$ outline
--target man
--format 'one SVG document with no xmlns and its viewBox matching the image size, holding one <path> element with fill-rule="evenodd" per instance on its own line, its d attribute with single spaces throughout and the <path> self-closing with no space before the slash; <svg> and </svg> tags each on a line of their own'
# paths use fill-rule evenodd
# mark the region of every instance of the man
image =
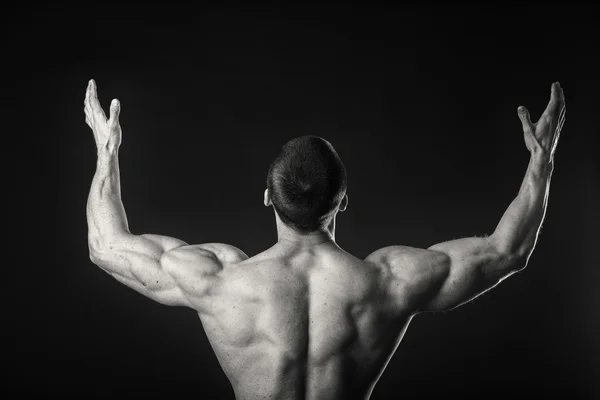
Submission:
<svg viewBox="0 0 600 400">
<path fill-rule="evenodd" d="M 193 308 L 198 313 L 214 351 L 238 399 L 368 399 L 413 317 L 421 312 L 450 310 L 474 298 L 525 267 L 534 248 L 546 208 L 554 154 L 565 116 L 565 100 L 559 83 L 552 84 L 550 102 L 538 122 L 532 124 L 527 109 L 519 106 L 518 113 L 531 157 L 520 191 L 490 236 L 458 239 L 434 245 L 427 249 L 393 246 L 380 249 L 361 260 L 344 251 L 335 242 L 336 214 L 347 209 L 346 172 L 342 162 L 329 142 L 314 136 L 296 138 L 285 144 L 269 169 L 264 197 L 264 206 L 274 206 L 278 243 L 251 258 L 235 247 L 219 243 L 189 245 L 178 239 L 155 235 L 135 235 L 130 232 L 120 195 L 118 151 L 121 140 L 118 99 L 112 101 L 108 121 L 99 103 L 95 81 L 90 80 L 85 101 L 86 121 L 93 131 L 98 151 L 98 162 L 88 201 L 89 248 L 91 260 L 117 280 L 159 303 Z"/>
</svg>

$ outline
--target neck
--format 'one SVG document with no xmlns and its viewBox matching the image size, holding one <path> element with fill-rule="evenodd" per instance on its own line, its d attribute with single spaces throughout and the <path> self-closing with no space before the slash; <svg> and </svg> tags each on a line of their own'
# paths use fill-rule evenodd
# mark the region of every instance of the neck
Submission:
<svg viewBox="0 0 600 400">
<path fill-rule="evenodd" d="M 276 213 L 276 219 L 278 239 L 278 244 L 285 245 L 290 245 L 304 247 L 308 247 L 315 246 L 327 243 L 331 243 L 335 244 L 335 214 L 332 218 L 330 223 L 325 228 L 307 233 L 300 233 L 287 226 L 280 220 L 279 216 Z"/>
</svg>

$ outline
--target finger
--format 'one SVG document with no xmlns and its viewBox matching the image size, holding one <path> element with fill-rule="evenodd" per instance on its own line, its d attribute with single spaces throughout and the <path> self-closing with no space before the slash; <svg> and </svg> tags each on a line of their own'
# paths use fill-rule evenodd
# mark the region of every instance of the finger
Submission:
<svg viewBox="0 0 600 400">
<path fill-rule="evenodd" d="M 559 122 L 559 124 L 557 126 L 556 131 L 552 145 L 552 153 L 553 155 L 557 147 L 565 120 L 564 116 Z"/>
<path fill-rule="evenodd" d="M 551 95 L 550 100 L 543 114 L 544 117 L 549 117 L 556 111 L 558 107 L 561 104 L 563 96 L 562 91 L 559 82 L 554 82 L 551 87 Z"/>
<path fill-rule="evenodd" d="M 106 116 L 101 106 L 97 96 L 97 87 L 95 82 L 92 78 L 90 81 L 90 103 L 92 111 L 93 111 L 94 117 L 103 119 L 103 121 L 106 121 Z"/>
<path fill-rule="evenodd" d="M 84 106 L 84 111 L 86 120 L 90 120 L 91 119 L 91 115 L 92 115 L 89 109 L 86 104 L 86 106 Z"/>
<path fill-rule="evenodd" d="M 560 111 L 559 118 L 559 122 L 562 119 L 564 119 L 566 112 L 566 108 L 564 104 L 563 104 Z"/>
<path fill-rule="evenodd" d="M 564 123 L 566 119 L 565 114 L 566 114 L 564 106 L 562 110 L 561 109 L 561 114 L 558 121 L 555 131 L 554 143 L 556 143 L 558 140 L 560 136 Z"/>
<path fill-rule="evenodd" d="M 560 121 L 558 126 L 558 130 L 559 134 L 561 132 L 566 119 L 566 118 L 563 117 Z"/>
<path fill-rule="evenodd" d="M 118 124 L 119 122 L 120 108 L 120 103 L 118 99 L 113 99 L 111 103 L 110 110 L 110 117 L 109 122 L 113 124 Z"/>
<path fill-rule="evenodd" d="M 517 111 L 518 113 L 519 119 L 521 120 L 524 133 L 525 133 L 529 135 L 533 135 L 534 133 L 534 129 L 533 124 L 531 121 L 529 111 L 523 106 L 519 106 Z"/>
<path fill-rule="evenodd" d="M 557 87 L 559 104 L 560 104 L 564 105 L 565 103 L 564 93 L 562 87 L 559 82 L 557 82 L 555 83 Z"/>
<path fill-rule="evenodd" d="M 566 108 L 563 103 L 558 120 L 557 129 L 557 134 L 560 134 L 560 132 L 564 123 L 566 116 Z"/>
<path fill-rule="evenodd" d="M 86 116 L 91 117 L 92 113 L 90 102 L 90 80 L 86 89 L 86 93 L 84 101 L 84 110 L 86 114 Z"/>
</svg>

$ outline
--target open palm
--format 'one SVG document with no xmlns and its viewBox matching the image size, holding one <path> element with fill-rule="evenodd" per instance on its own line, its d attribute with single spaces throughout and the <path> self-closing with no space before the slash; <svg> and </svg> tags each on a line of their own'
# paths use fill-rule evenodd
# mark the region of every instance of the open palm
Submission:
<svg viewBox="0 0 600 400">
<path fill-rule="evenodd" d="M 551 88 L 551 97 L 547 107 L 540 118 L 536 123 L 532 123 L 528 110 L 521 105 L 518 109 L 518 114 L 523 126 L 525 143 L 529 151 L 548 158 L 548 161 L 552 161 L 565 119 L 566 109 L 563 91 L 558 82 L 554 82 Z"/>
<path fill-rule="evenodd" d="M 93 132 L 98 150 L 108 146 L 113 147 L 118 147 L 121 142 L 121 127 L 119 122 L 120 104 L 117 99 L 113 99 L 110 108 L 110 118 L 107 120 L 106 116 L 101 106 L 97 96 L 97 86 L 93 79 L 89 81 L 84 102 L 84 109 L 86 117 L 85 121 L 89 125 Z"/>
</svg>

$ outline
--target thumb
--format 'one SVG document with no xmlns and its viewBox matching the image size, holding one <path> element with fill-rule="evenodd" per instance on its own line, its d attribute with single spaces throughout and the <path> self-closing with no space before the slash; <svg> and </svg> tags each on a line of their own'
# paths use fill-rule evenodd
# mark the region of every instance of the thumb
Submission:
<svg viewBox="0 0 600 400">
<path fill-rule="evenodd" d="M 120 112 L 120 103 L 118 99 L 113 99 L 110 106 L 110 117 L 109 121 L 112 123 L 118 123 L 119 116 Z"/>
<path fill-rule="evenodd" d="M 521 121 L 524 133 L 528 134 L 533 135 L 534 131 L 534 129 L 533 125 L 531 121 L 529 112 L 524 106 L 520 106 L 517 111 L 519 118 Z"/>
</svg>

